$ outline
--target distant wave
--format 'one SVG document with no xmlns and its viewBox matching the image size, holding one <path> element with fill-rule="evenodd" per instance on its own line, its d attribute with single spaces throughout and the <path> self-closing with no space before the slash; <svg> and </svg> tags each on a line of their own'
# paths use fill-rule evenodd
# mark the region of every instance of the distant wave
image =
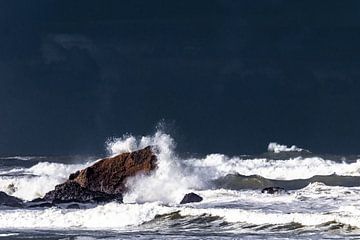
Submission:
<svg viewBox="0 0 360 240">
<path fill-rule="evenodd" d="M 214 184 L 215 184 L 217 188 L 222 188 L 235 190 L 250 189 L 261 189 L 267 187 L 272 187 L 274 186 L 283 188 L 287 190 L 292 190 L 301 189 L 313 183 L 322 183 L 328 186 L 358 187 L 360 186 L 360 176 L 339 176 L 334 174 L 332 175 L 317 175 L 307 179 L 283 180 L 279 180 L 269 179 L 256 175 L 246 176 L 238 174 L 230 174 L 225 176 L 218 179 L 214 180 Z"/>
<path fill-rule="evenodd" d="M 295 152 L 308 151 L 293 145 L 291 147 L 285 146 L 287 145 L 282 145 L 275 142 L 270 142 L 268 146 L 268 151 L 271 152 L 277 153 L 284 152 Z"/>
<path fill-rule="evenodd" d="M 114 202 L 85 209 L 44 208 L 28 209 L 12 209 L 0 208 L 0 228 L 74 230 L 82 229 L 101 230 L 126 230 L 128 226 L 154 230 L 169 226 L 169 228 L 202 229 L 212 226 L 215 232 L 222 231 L 242 231 L 248 228 L 251 233 L 263 229 L 281 228 L 287 230 L 306 230 L 319 228 L 332 231 L 336 228 L 360 228 L 360 206 L 359 202 L 360 188 L 360 159 L 349 162 L 329 160 L 294 146 L 274 145 L 270 147 L 272 152 L 257 156 L 238 156 L 230 157 L 223 154 L 215 153 L 200 157 L 182 158 L 177 155 L 175 149 L 176 143 L 171 136 L 158 130 L 154 135 L 137 138 L 129 135 L 107 141 L 107 148 L 109 155 L 114 155 L 127 151 L 132 151 L 151 145 L 157 157 L 157 168 L 151 175 L 138 175 L 128 179 L 126 185 L 129 190 L 124 196 L 124 204 L 119 204 Z M 16 163 L 15 167 L 4 164 L 0 167 L 0 190 L 25 200 L 30 200 L 42 196 L 56 185 L 65 181 L 71 173 L 88 166 L 97 161 L 93 158 L 85 163 L 85 159 L 67 162 L 66 159 L 47 158 L 41 161 L 28 161 Z M 195 192 L 204 198 L 202 202 L 179 205 L 184 193 Z M 272 186 L 284 187 L 288 193 L 280 194 L 262 194 L 260 189 Z"/>
<path fill-rule="evenodd" d="M 110 156 L 127 151 L 132 151 L 149 145 L 154 146 L 158 159 L 158 169 L 149 176 L 137 176 L 129 179 L 127 184 L 131 191 L 123 198 L 127 201 L 137 203 L 153 201 L 159 201 L 165 203 L 176 203 L 187 192 L 191 189 L 202 190 L 212 188 L 215 180 L 233 175 L 246 176 L 260 176 L 255 181 L 271 180 L 275 184 L 282 186 L 289 180 L 299 180 L 292 182 L 292 188 L 300 188 L 322 176 L 332 176 L 321 178 L 327 183 L 334 186 L 338 180 L 340 185 L 351 186 L 346 177 L 341 178 L 338 176 L 349 176 L 356 177 L 360 176 L 360 160 L 351 163 L 328 160 L 318 157 L 299 157 L 277 160 L 266 158 L 231 157 L 221 154 L 210 154 L 202 158 L 191 158 L 183 159 L 176 155 L 174 138 L 158 130 L 153 136 L 144 136 L 139 138 L 129 135 L 109 140 L 107 148 Z M 81 164 L 72 164 L 49 162 L 40 162 L 30 167 L 8 169 L 1 171 L 0 182 L 0 190 L 17 197 L 27 200 L 42 196 L 56 185 L 66 180 L 70 174 L 89 165 L 94 161 Z"/>
<path fill-rule="evenodd" d="M 0 160 L 18 160 L 27 161 L 37 159 L 42 159 L 47 157 L 41 156 L 6 156 L 4 157 L 0 157 Z"/>
</svg>

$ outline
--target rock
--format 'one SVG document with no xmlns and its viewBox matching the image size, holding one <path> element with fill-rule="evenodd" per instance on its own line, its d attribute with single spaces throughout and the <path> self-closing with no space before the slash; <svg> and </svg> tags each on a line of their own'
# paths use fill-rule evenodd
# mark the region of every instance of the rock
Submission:
<svg viewBox="0 0 360 240">
<path fill-rule="evenodd" d="M 47 207 L 47 208 L 56 206 L 51 202 L 47 201 L 43 201 L 42 199 L 36 199 L 28 202 L 27 202 L 25 206 L 28 208 L 39 208 L 37 207 L 42 208 Z"/>
<path fill-rule="evenodd" d="M 8 193 L 9 191 L 11 195 L 12 194 L 16 192 L 17 190 L 17 189 L 13 183 L 9 184 L 7 188 L 8 189 Z"/>
<path fill-rule="evenodd" d="M 112 201 L 122 202 L 122 195 L 126 190 L 125 186 L 127 178 L 139 174 L 148 174 L 156 168 L 156 156 L 153 152 L 150 146 L 143 149 L 129 153 L 123 153 L 116 156 L 103 159 L 89 167 L 74 173 L 69 176 L 69 180 L 56 186 L 55 189 L 47 193 L 43 198 L 30 202 L 27 206 L 39 206 L 39 204 L 57 204 L 74 202 L 85 203 L 102 203 Z M 28 205 L 33 203 L 36 205 Z"/>
<path fill-rule="evenodd" d="M 54 204 L 73 202 L 89 202 L 100 203 L 107 202 L 115 200 L 122 203 L 122 194 L 110 194 L 96 191 L 92 191 L 86 188 L 80 186 L 77 182 L 73 181 L 68 181 L 64 183 L 56 186 L 54 190 L 49 192 L 44 196 L 43 200 L 50 201 Z"/>
<path fill-rule="evenodd" d="M 2 205 L 12 207 L 22 207 L 23 202 L 22 201 L 21 199 L 11 196 L 10 196 L 4 192 L 1 192 L 0 190 L 0 205 Z"/>
<path fill-rule="evenodd" d="M 66 206 L 66 209 L 80 209 L 80 205 L 78 204 L 70 204 Z"/>
<path fill-rule="evenodd" d="M 263 189 L 262 190 L 261 192 L 263 193 L 272 194 L 284 193 L 288 193 L 287 192 L 284 188 L 278 187 L 268 187 Z"/>
<path fill-rule="evenodd" d="M 126 179 L 137 174 L 148 174 L 156 168 L 156 157 L 150 146 L 143 149 L 129 153 L 123 153 L 114 157 L 106 158 L 87 168 L 70 175 L 69 180 L 76 182 L 82 187 L 92 191 L 108 193 L 109 194 L 117 194 L 126 191 L 125 187 Z"/>
<path fill-rule="evenodd" d="M 204 199 L 202 197 L 192 192 L 187 194 L 186 194 L 181 201 L 180 204 L 183 204 L 195 202 L 200 202 Z"/>
</svg>

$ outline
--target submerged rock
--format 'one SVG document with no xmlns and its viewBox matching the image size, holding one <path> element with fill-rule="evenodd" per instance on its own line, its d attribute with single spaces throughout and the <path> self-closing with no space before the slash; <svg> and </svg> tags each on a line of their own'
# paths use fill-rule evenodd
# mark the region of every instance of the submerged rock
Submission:
<svg viewBox="0 0 360 240">
<path fill-rule="evenodd" d="M 268 187 L 263 189 L 262 189 L 261 193 L 274 194 L 283 193 L 287 193 L 287 192 L 284 188 L 278 187 Z"/>
<path fill-rule="evenodd" d="M 261 189 L 270 186 L 274 185 L 272 181 L 258 175 L 252 175 L 248 176 L 237 174 L 229 174 L 227 175 L 219 178 L 213 181 L 216 187 L 221 188 L 237 190 L 246 189 Z"/>
<path fill-rule="evenodd" d="M 37 206 L 45 204 L 57 204 L 73 202 L 89 203 L 100 203 L 114 201 L 122 202 L 122 195 L 126 190 L 125 186 L 127 178 L 139 174 L 148 174 L 156 168 L 156 156 L 153 152 L 150 146 L 143 149 L 129 153 L 123 153 L 116 156 L 103 159 L 97 162 L 93 165 L 89 167 L 71 174 L 66 182 L 56 186 L 55 189 L 49 192 L 42 198 L 31 202 L 35 204 L 30 206 Z"/>
<path fill-rule="evenodd" d="M 180 204 L 183 204 L 195 202 L 200 202 L 204 199 L 202 197 L 192 192 L 187 194 L 186 194 L 181 201 Z"/>
<path fill-rule="evenodd" d="M 5 193 L 0 191 L 0 205 L 12 207 L 22 207 L 23 202 L 22 201 L 21 199 L 11 196 Z"/>
</svg>

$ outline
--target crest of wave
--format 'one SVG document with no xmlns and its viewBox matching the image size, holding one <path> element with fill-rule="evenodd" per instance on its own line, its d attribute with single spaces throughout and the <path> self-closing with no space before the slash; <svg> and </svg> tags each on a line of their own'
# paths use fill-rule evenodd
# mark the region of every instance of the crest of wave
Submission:
<svg viewBox="0 0 360 240">
<path fill-rule="evenodd" d="M 175 147 L 175 143 L 171 136 L 161 131 L 157 131 L 153 136 L 145 136 L 138 138 L 131 135 L 125 135 L 120 138 L 115 138 L 108 142 L 107 148 L 111 155 L 119 154 L 124 152 L 133 151 L 144 148 L 149 145 L 152 146 L 157 156 L 157 169 L 150 175 L 142 175 L 136 176 L 128 180 L 127 186 L 130 190 L 124 197 L 124 202 L 139 202 L 137 203 L 157 201 L 168 204 L 169 203 L 178 203 L 186 192 L 187 193 L 190 189 L 199 189 L 203 187 L 204 183 L 198 176 L 191 174 L 191 169 L 182 164 L 182 162 L 176 155 L 174 151 Z"/>
</svg>

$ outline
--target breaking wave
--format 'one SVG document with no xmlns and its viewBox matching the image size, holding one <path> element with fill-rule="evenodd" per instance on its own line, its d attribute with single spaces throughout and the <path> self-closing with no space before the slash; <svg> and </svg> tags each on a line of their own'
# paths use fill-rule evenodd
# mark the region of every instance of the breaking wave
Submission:
<svg viewBox="0 0 360 240">
<path fill-rule="evenodd" d="M 207 190 L 198 192 L 204 197 L 205 202 L 182 206 L 177 204 L 165 205 L 158 202 L 124 204 L 110 203 L 93 208 L 76 210 L 52 208 L 46 209 L 30 209 L 4 210 L 0 211 L 0 229 L 16 228 L 61 229 L 99 229 L 120 230 L 128 226 L 139 226 L 155 219 L 159 216 L 169 214 L 178 214 L 180 218 L 192 217 L 199 218 L 194 222 L 190 218 L 188 224 L 202 224 L 202 217 L 205 222 L 208 217 L 214 217 L 224 223 L 232 224 L 239 223 L 252 224 L 256 226 L 269 225 L 283 225 L 295 223 L 305 226 L 314 227 L 334 222 L 345 225 L 360 228 L 360 213 L 358 204 L 353 205 L 351 201 L 360 192 L 359 188 L 353 189 L 351 194 L 346 193 L 345 188 L 335 187 L 331 188 L 321 184 L 313 183 L 300 191 L 289 194 L 269 196 L 265 198 L 257 192 L 251 191 L 242 192 L 227 190 Z M 329 207 L 329 203 L 336 195 L 340 202 Z M 164 221 L 176 221 L 175 217 L 164 219 Z M 308 206 L 317 203 L 317 210 Z M 240 208 L 234 206 L 243 206 Z M 305 210 L 307 205 L 309 209 Z"/>
<path fill-rule="evenodd" d="M 273 142 L 270 142 L 268 146 L 268 151 L 271 152 L 277 153 L 284 152 L 300 152 L 305 150 L 301 148 L 296 147 L 298 146 L 293 145 L 290 147 Z"/>
<path fill-rule="evenodd" d="M 317 157 L 297 157 L 284 160 L 263 158 L 229 157 L 223 154 L 210 154 L 202 158 L 193 158 L 181 159 L 175 152 L 175 141 L 171 136 L 161 131 L 157 131 L 154 135 L 137 138 L 130 135 L 125 135 L 120 138 L 113 138 L 107 142 L 107 149 L 110 155 L 115 155 L 127 151 L 132 151 L 152 145 L 158 157 L 158 168 L 151 176 L 139 176 L 129 179 L 127 185 L 131 190 L 124 198 L 125 202 L 134 203 L 157 201 L 164 203 L 174 203 L 179 202 L 184 194 L 193 190 L 202 190 L 214 187 L 214 180 L 223 178 L 229 175 L 251 176 L 255 175 L 266 180 L 306 180 L 295 182 L 295 189 L 301 188 L 312 182 L 323 181 L 330 184 L 332 180 L 346 186 L 351 186 L 351 179 L 344 178 L 340 180 L 338 176 L 351 176 L 356 177 L 360 176 L 360 160 L 349 163 L 342 161 L 338 162 Z M 70 164 L 47 162 L 40 162 L 28 168 L 15 168 L 2 171 L 0 177 L 0 190 L 12 195 L 26 200 L 30 200 L 42 196 L 56 185 L 66 180 L 70 174 L 93 163 L 93 160 L 82 164 Z M 279 149 L 281 145 L 270 144 L 272 149 Z M 294 146 L 286 149 L 300 150 Z M 278 181 L 276 185 L 287 184 Z"/>
<path fill-rule="evenodd" d="M 290 228 L 322 227 L 347 226 L 360 228 L 360 206 L 358 199 L 360 192 L 360 160 L 350 162 L 329 160 L 319 156 L 300 155 L 284 159 L 271 159 L 274 154 L 293 151 L 302 153 L 303 149 L 270 143 L 268 150 L 272 152 L 268 157 L 228 156 L 214 152 L 203 157 L 180 158 L 175 151 L 176 144 L 171 136 L 159 130 L 154 135 L 139 137 L 128 135 L 118 138 L 113 138 L 107 142 L 107 149 L 110 156 L 151 146 L 158 158 L 157 168 L 151 175 L 139 175 L 126 181 L 129 192 L 124 195 L 124 204 L 112 203 L 85 209 L 39 208 L 35 209 L 0 209 L 0 229 L 22 228 L 29 229 L 102 229 L 120 230 L 128 227 L 160 227 L 172 221 L 181 221 L 188 226 L 196 226 L 213 221 L 222 226 L 235 226 L 232 231 L 236 229 L 264 226 L 286 226 Z M 30 200 L 42 196 L 56 185 L 65 181 L 71 173 L 89 166 L 98 160 L 93 160 L 76 164 L 67 164 L 63 162 L 51 162 L 35 161 L 32 166 L 18 165 L 14 168 L 0 168 L 0 190 L 25 200 Z M 192 190 L 204 198 L 203 202 L 184 205 L 178 204 L 184 195 Z M 288 190 L 285 194 L 263 195 L 259 189 L 269 186 L 279 186 Z"/>
<path fill-rule="evenodd" d="M 32 199 L 44 196 L 47 192 L 53 189 L 56 185 L 61 183 L 68 179 L 69 175 L 74 172 L 88 166 L 92 163 L 82 164 L 67 164 L 57 163 L 41 162 L 29 168 L 20 168 L 14 169 L 4 172 L 0 176 L 0 190 L 10 195 L 26 200 L 32 200 Z"/>
</svg>

